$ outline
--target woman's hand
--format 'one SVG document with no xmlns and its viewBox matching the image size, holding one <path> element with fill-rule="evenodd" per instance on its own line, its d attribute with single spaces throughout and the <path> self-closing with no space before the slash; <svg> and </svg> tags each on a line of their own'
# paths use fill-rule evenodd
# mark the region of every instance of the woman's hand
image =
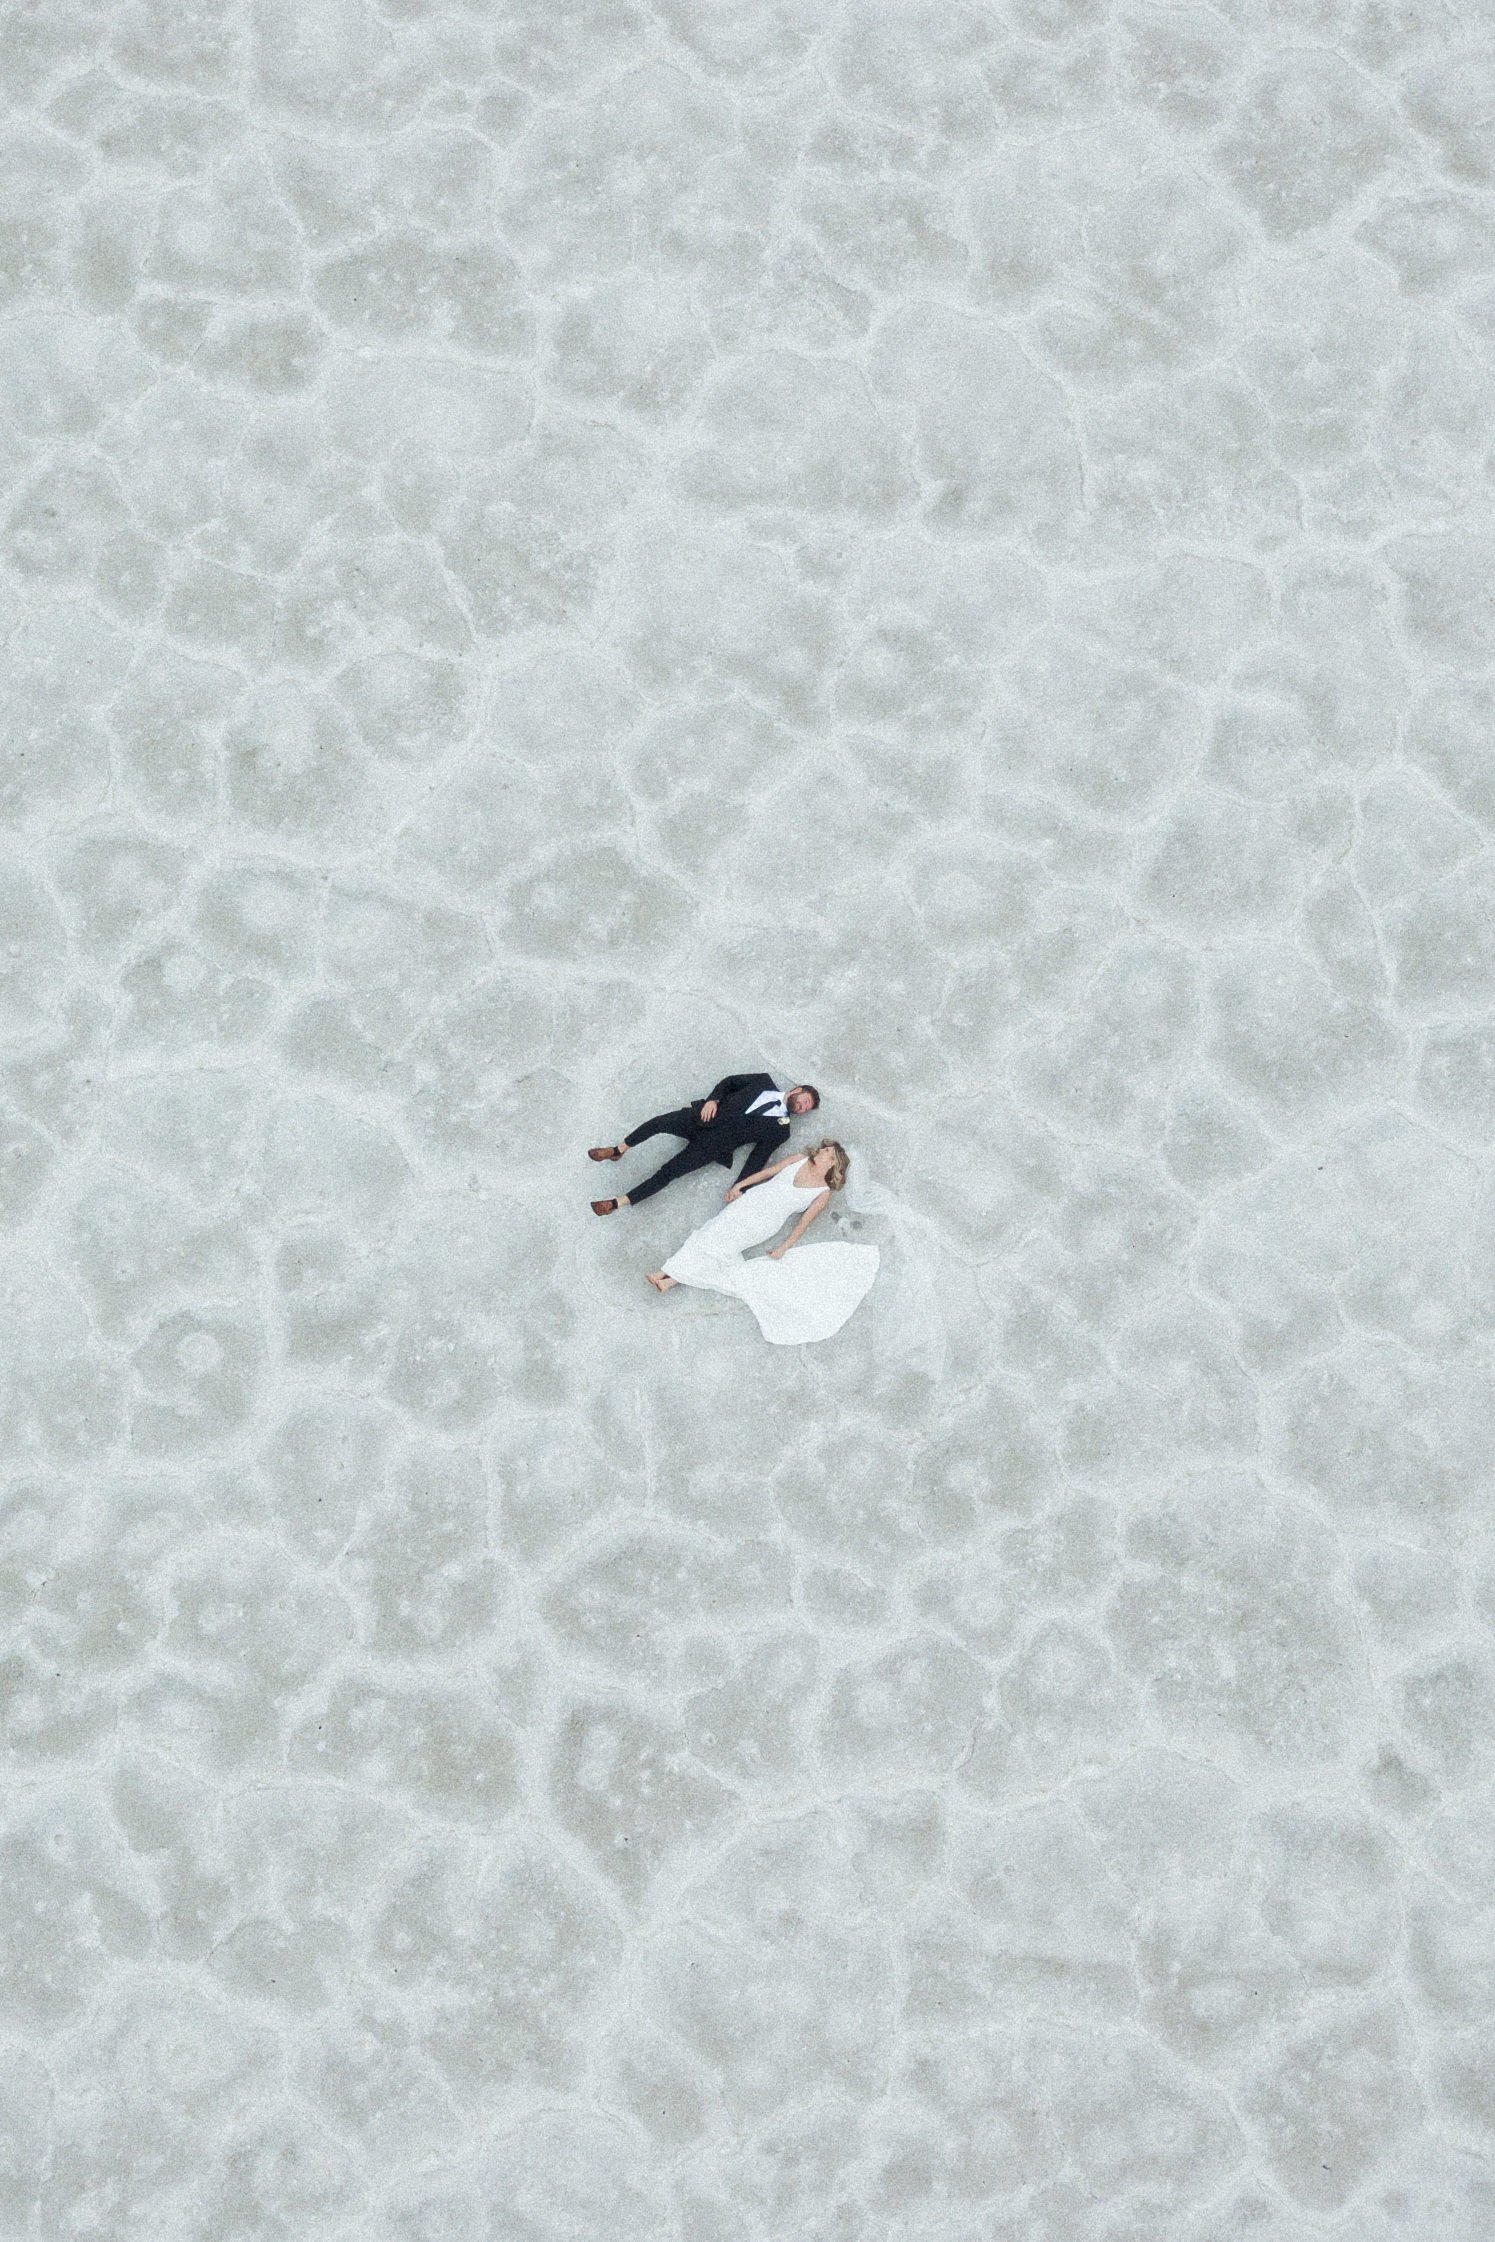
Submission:
<svg viewBox="0 0 1495 2242">
<path fill-rule="evenodd" d="M 788 1250 L 788 1243 L 773 1249 L 771 1249 L 767 1257 L 777 1260 L 781 1259 Z"/>
<path fill-rule="evenodd" d="M 725 1197 L 727 1202 L 735 1201 L 742 1194 L 743 1186 L 739 1184 L 734 1184 L 726 1190 Z"/>
</svg>

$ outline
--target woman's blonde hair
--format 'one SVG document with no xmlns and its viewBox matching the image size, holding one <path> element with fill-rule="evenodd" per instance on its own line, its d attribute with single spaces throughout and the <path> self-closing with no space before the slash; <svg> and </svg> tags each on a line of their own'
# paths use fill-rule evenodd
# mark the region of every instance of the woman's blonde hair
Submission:
<svg viewBox="0 0 1495 2242">
<path fill-rule="evenodd" d="M 834 1140 L 824 1139 L 813 1148 L 808 1156 L 813 1159 L 821 1150 L 829 1150 L 833 1155 L 833 1161 L 825 1179 L 827 1186 L 833 1191 L 839 1191 L 844 1187 L 849 1161 L 844 1147 Z"/>
</svg>

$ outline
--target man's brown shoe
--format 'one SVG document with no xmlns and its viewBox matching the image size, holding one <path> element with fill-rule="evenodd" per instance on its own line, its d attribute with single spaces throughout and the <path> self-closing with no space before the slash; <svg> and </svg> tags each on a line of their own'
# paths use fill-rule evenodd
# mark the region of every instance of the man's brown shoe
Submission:
<svg viewBox="0 0 1495 2242">
<path fill-rule="evenodd" d="M 590 1149 L 589 1154 L 590 1159 L 597 1162 L 615 1160 L 621 1157 L 621 1154 L 615 1147 L 595 1147 Z"/>
<path fill-rule="evenodd" d="M 615 1210 L 619 1203 L 614 1199 L 599 1199 L 591 1202 L 592 1211 L 598 1215 L 606 1215 Z"/>
</svg>

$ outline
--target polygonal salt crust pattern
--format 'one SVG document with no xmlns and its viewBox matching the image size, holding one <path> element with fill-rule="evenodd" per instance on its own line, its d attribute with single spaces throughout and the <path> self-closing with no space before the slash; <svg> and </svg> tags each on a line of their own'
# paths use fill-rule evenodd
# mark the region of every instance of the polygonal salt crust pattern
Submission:
<svg viewBox="0 0 1495 2242">
<path fill-rule="evenodd" d="M 35 2242 L 1477 2242 L 1495 2230 L 1495 1552 L 1486 1521 L 1495 1303 L 1494 45 L 1439 0 L 731 0 L 16 0 L 0 21 L 0 1474 L 1 2233 Z M 880 1281 L 832 1342 L 770 1349 L 735 1304 L 641 1278 L 719 1199 L 710 1175 L 601 1225 L 584 1147 L 746 1065 L 818 1082 L 852 1177 L 826 1228 L 879 1243 Z"/>
</svg>

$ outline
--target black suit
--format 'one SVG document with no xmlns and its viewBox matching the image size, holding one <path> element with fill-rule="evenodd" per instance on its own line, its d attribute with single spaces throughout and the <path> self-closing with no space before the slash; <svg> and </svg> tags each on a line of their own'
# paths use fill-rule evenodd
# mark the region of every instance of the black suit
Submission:
<svg viewBox="0 0 1495 2242">
<path fill-rule="evenodd" d="M 630 1147 L 656 1134 L 666 1133 L 685 1138 L 685 1147 L 642 1184 L 627 1192 L 631 1205 L 650 1196 L 683 1175 L 714 1162 L 728 1168 L 737 1149 L 745 1143 L 750 1147 L 737 1181 L 775 1160 L 787 1147 L 790 1131 L 788 1120 L 769 1119 L 765 1113 L 750 1114 L 747 1109 L 765 1090 L 779 1094 L 771 1078 L 763 1073 L 724 1077 L 706 1096 L 686 1107 L 657 1116 L 626 1135 Z M 718 1109 L 710 1122 L 701 1121 L 702 1105 L 715 1100 Z"/>
</svg>

